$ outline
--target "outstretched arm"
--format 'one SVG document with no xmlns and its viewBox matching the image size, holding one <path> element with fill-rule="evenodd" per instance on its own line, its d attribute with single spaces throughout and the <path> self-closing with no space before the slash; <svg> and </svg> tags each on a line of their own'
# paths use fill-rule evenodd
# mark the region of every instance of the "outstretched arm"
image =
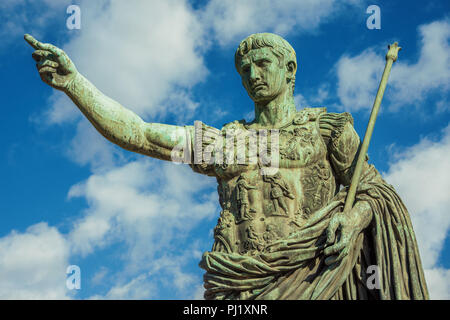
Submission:
<svg viewBox="0 0 450 320">
<path fill-rule="evenodd" d="M 25 35 L 25 40 L 36 50 L 32 55 L 42 80 L 54 88 L 66 93 L 98 131 L 107 139 L 125 149 L 164 160 L 171 160 L 171 153 L 174 147 L 186 144 L 186 135 L 182 127 L 155 123 L 145 123 L 138 115 L 122 106 L 117 102 L 105 95 L 83 76 L 78 72 L 74 64 L 64 51 L 50 44 L 41 43 L 29 35 Z M 182 153 L 177 156 L 183 157 Z"/>
<path fill-rule="evenodd" d="M 68 86 L 65 92 L 100 133 L 106 138 L 112 142 L 127 150 L 139 153 L 164 160 L 171 160 L 171 153 L 175 146 L 180 144 L 184 145 L 186 136 L 182 128 L 177 126 L 155 123 L 146 123 L 140 117 L 130 110 L 126 109 L 117 102 L 105 95 L 83 76 L 78 72 L 73 80 Z"/>
</svg>

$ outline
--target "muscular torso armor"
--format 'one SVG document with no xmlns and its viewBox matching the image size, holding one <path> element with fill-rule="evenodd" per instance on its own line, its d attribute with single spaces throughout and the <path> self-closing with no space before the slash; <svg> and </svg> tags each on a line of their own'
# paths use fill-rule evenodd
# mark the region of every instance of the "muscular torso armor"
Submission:
<svg viewBox="0 0 450 320">
<path fill-rule="evenodd" d="M 229 163 L 202 165 L 209 170 L 209 174 L 217 177 L 219 198 L 222 209 L 217 225 L 214 231 L 215 239 L 213 251 L 233 252 L 252 255 L 258 252 L 262 252 L 267 245 L 279 239 L 284 239 L 298 230 L 311 214 L 328 203 L 337 192 L 338 184 L 328 157 L 327 146 L 321 134 L 319 126 L 319 118 L 324 109 L 320 108 L 300 110 L 291 121 L 279 129 L 279 157 L 278 170 L 263 174 L 261 160 L 256 163 Z M 252 125 L 236 121 L 227 125 L 219 132 L 224 136 L 227 129 L 237 129 L 247 132 L 252 129 Z M 267 136 L 268 144 L 267 150 L 270 157 L 271 147 L 270 138 Z M 246 140 L 247 145 L 246 152 L 250 149 Z M 253 130 L 257 135 L 259 130 Z"/>
</svg>

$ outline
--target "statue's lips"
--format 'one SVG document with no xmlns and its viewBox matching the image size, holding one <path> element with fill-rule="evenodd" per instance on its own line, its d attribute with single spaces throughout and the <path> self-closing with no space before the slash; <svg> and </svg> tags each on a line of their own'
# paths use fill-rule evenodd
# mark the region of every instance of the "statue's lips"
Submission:
<svg viewBox="0 0 450 320">
<path fill-rule="evenodd" d="M 257 91 L 266 87 L 267 87 L 266 84 L 262 83 L 263 84 L 258 84 L 252 87 L 252 91 L 256 92 Z"/>
</svg>

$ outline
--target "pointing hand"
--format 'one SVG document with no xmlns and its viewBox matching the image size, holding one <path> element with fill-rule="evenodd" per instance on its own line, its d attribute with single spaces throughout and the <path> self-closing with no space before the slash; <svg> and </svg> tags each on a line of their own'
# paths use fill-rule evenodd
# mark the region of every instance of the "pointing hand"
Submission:
<svg viewBox="0 0 450 320">
<path fill-rule="evenodd" d="M 40 42 L 30 35 L 25 34 L 24 38 L 35 50 L 32 55 L 33 58 L 36 62 L 36 66 L 42 80 L 49 85 L 56 89 L 64 91 L 75 77 L 77 73 L 76 67 L 64 51 L 54 45 Z"/>
</svg>

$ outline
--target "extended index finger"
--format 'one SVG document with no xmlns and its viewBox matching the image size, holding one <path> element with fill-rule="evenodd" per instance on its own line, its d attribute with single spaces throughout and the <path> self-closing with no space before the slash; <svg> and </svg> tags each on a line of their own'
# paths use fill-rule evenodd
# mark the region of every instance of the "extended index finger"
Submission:
<svg viewBox="0 0 450 320">
<path fill-rule="evenodd" d="M 62 55 L 61 54 L 61 50 L 53 45 L 52 44 L 44 43 L 41 42 L 37 40 L 32 36 L 28 34 L 25 34 L 24 37 L 25 40 L 34 48 L 38 50 L 44 50 L 49 51 L 55 55 L 58 56 Z"/>
<path fill-rule="evenodd" d="M 41 43 L 32 36 L 28 34 L 25 34 L 24 37 L 25 41 L 32 46 L 32 47 L 37 50 L 42 48 L 40 46 Z"/>
</svg>

